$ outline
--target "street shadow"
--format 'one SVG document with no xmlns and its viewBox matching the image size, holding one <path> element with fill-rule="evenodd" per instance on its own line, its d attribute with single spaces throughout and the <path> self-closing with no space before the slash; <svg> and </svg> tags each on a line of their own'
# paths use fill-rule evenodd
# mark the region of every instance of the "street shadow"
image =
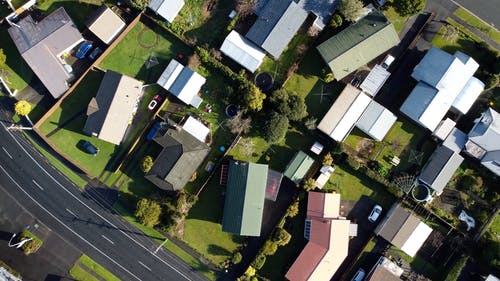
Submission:
<svg viewBox="0 0 500 281">
<path fill-rule="evenodd" d="M 45 281 L 55 281 L 68 280 L 75 281 L 78 279 L 74 279 L 69 277 L 56 275 L 57 274 L 48 274 L 44 280 Z"/>
<path fill-rule="evenodd" d="M 120 195 L 119 191 L 114 189 L 108 188 L 90 187 L 92 186 L 87 185 L 87 186 L 82 194 L 87 197 L 92 199 L 97 203 L 103 206 L 112 211 L 113 211 L 112 207 L 116 202 L 119 199 Z"/>
<path fill-rule="evenodd" d="M 0 240 L 9 241 L 12 237 L 13 233 L 4 231 L 0 231 Z"/>
</svg>

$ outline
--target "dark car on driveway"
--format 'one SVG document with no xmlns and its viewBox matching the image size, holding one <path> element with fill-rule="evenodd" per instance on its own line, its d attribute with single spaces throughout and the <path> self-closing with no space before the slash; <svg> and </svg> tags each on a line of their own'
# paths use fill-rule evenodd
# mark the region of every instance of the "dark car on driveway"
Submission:
<svg viewBox="0 0 500 281">
<path fill-rule="evenodd" d="M 89 141 L 85 141 L 83 144 L 83 149 L 84 147 L 85 151 L 94 156 L 96 156 L 98 154 L 99 150 L 99 148 L 95 146 L 91 143 Z"/>
</svg>

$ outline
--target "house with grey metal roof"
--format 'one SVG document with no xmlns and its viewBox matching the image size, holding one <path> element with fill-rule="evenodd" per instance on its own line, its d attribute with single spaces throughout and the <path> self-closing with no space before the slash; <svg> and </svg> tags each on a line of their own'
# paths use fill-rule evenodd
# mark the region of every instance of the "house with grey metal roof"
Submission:
<svg viewBox="0 0 500 281">
<path fill-rule="evenodd" d="M 387 109 L 378 103 L 372 100 L 357 122 L 356 127 L 358 128 L 369 136 L 377 141 L 382 141 L 383 139 L 392 127 L 397 120 L 397 116 Z"/>
<path fill-rule="evenodd" d="M 309 14 L 298 4 L 292 0 L 269 0 L 262 9 L 256 21 L 249 30 L 246 35 L 247 38 L 262 48 L 275 59 L 278 59 L 301 26 Z"/>
<path fill-rule="evenodd" d="M 244 236 L 260 236 L 268 173 L 268 165 L 244 162 L 231 160 L 229 166 L 222 223 L 222 231 L 236 234 Z"/>
<path fill-rule="evenodd" d="M 109 8 L 105 5 L 103 5 L 93 13 L 91 17 L 87 20 L 86 25 L 90 31 L 96 35 L 102 42 L 109 45 L 121 32 L 126 26 L 125 22 L 116 14 Z"/>
<path fill-rule="evenodd" d="M 317 49 L 324 61 L 328 64 L 336 79 L 340 80 L 398 44 L 400 39 L 393 26 L 381 12 L 376 11 L 367 15 L 357 22 L 343 30 L 318 46 Z"/>
<path fill-rule="evenodd" d="M 437 195 L 440 195 L 464 159 L 455 151 L 445 146 L 438 146 L 420 172 L 418 179 L 419 182 L 434 190 Z"/>
<path fill-rule="evenodd" d="M 481 117 L 475 120 L 475 124 L 469 133 L 467 142 L 465 144 L 465 152 L 469 155 L 479 160 L 481 164 L 500 177 L 500 114 L 491 108 L 488 108 L 481 116 Z"/>
<path fill-rule="evenodd" d="M 135 113 L 136 107 L 141 94 L 142 82 L 130 77 L 108 70 L 105 74 L 98 91 L 95 97 L 91 99 L 87 109 L 87 118 L 83 130 L 86 134 L 94 136 L 102 140 L 118 145 L 122 142 L 125 133 Z"/>
<path fill-rule="evenodd" d="M 420 62 L 414 69 L 411 75 L 418 83 L 400 108 L 401 112 L 420 125 L 432 131 L 436 130 L 441 121 L 449 110 L 452 109 L 462 114 L 466 114 L 484 88 L 484 83 L 472 76 L 479 67 L 477 62 L 469 56 L 458 51 L 453 55 L 432 46 Z"/>
<path fill-rule="evenodd" d="M 209 153 L 210 149 L 206 143 L 202 142 L 181 127 L 174 124 L 169 124 L 165 122 L 158 130 L 153 138 L 154 142 L 162 147 L 161 151 L 155 159 L 152 167 L 144 177 L 161 189 L 169 191 L 175 191 L 182 190 L 185 186 Z"/>
<path fill-rule="evenodd" d="M 69 88 L 69 84 L 74 78 L 71 66 L 65 62 L 64 57 L 70 53 L 68 52 L 84 40 L 73 21 L 62 7 L 50 14 L 39 22 L 35 20 L 29 15 L 21 19 L 14 25 L 7 30 L 20 54 L 50 93 L 56 99 L 63 95 Z"/>
<path fill-rule="evenodd" d="M 431 233 L 433 229 L 427 225 L 414 215 L 397 203 L 395 203 L 374 230 L 375 234 L 383 238 L 413 258 Z"/>
<path fill-rule="evenodd" d="M 152 10 L 157 14 L 164 18 L 168 23 L 172 23 L 184 5 L 185 4 L 184 0 L 151 0 L 148 6 L 151 10 Z"/>
</svg>

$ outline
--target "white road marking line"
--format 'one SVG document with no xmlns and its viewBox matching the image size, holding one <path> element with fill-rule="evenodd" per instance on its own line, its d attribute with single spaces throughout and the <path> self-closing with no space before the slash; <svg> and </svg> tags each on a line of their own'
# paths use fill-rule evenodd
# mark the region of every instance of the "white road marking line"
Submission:
<svg viewBox="0 0 500 281">
<path fill-rule="evenodd" d="M 66 208 L 66 211 L 72 215 L 76 218 L 78 218 L 78 217 L 75 213 L 70 210 Z"/>
<path fill-rule="evenodd" d="M 3 151 L 5 152 L 10 159 L 14 159 L 13 158 L 10 154 L 6 149 L 6 148 L 2 146 Z"/>
<path fill-rule="evenodd" d="M 45 189 L 37 183 L 33 178 L 32 181 L 34 184 L 36 186 L 43 191 Z"/>
<path fill-rule="evenodd" d="M 18 184 L 10 174 L 6 171 L 2 165 L 0 165 L 0 168 L 9 178 L 20 190 L 34 202 L 43 210 L 67 229 L 86 243 L 100 253 L 118 266 L 123 270 L 128 273 L 136 279 L 142 281 L 142 280 L 124 267 L 120 264 L 107 255 L 98 248 L 84 238 L 75 231 L 68 226 L 63 222 L 37 201 L 25 190 Z"/>
<path fill-rule="evenodd" d="M 150 268 L 140 261 L 138 261 L 138 263 L 148 270 L 151 271 L 152 271 L 151 268 Z"/>
<path fill-rule="evenodd" d="M 35 160 L 32 155 L 27 152 L 26 150 L 19 142 L 12 132 L 8 130 L 4 123 L 0 122 L 4 128 L 7 132 L 14 140 L 30 159 L 50 178 L 60 187 L 72 197 L 90 210 L 94 214 L 102 219 L 122 233 L 123 235 L 131 240 L 146 251 L 150 253 L 150 250 L 119 228 L 117 227 L 108 220 L 86 204 L 71 192 L 63 185 L 58 181 Z M 192 280 L 178 269 L 155 254 L 152 255 L 156 258 L 187 280 Z M 179 265 L 188 268 L 183 262 Z M 103 252 L 98 249 L 92 245 L 92 246 L 101 253 Z M 130 274 L 137 278 L 137 277 L 131 273 Z M 30 196 L 33 200 L 37 203 L 34 199 Z M 169 256 L 175 256 L 174 254 Z M 19 187 L 21 186 L 16 183 Z M 114 263 L 118 264 L 113 260 Z M 10 177 L 12 180 L 14 178 Z M 120 264 L 119 266 L 123 268 Z M 105 256 L 109 258 L 108 256 L 104 255 Z M 23 190 L 23 192 L 27 192 Z"/>
<path fill-rule="evenodd" d="M 109 242 L 114 245 L 114 242 L 105 236 L 103 235 L 101 235 L 103 238 Z"/>
</svg>

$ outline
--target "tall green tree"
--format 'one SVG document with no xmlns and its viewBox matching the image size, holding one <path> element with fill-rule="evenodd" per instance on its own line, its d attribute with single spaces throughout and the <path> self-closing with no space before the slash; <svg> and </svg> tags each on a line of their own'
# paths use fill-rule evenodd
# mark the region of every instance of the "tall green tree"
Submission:
<svg viewBox="0 0 500 281">
<path fill-rule="evenodd" d="M 148 227 L 152 227 L 158 224 L 160 220 L 160 216 L 162 212 L 161 207 L 157 202 L 149 199 L 144 198 L 139 200 L 136 206 L 135 216 L 140 223 Z"/>
<path fill-rule="evenodd" d="M 248 82 L 249 83 L 244 83 L 240 85 L 239 89 L 242 94 L 243 98 L 243 105 L 246 110 L 257 112 L 261 110 L 263 106 L 263 101 L 265 100 L 266 96 L 265 94 L 261 92 L 259 88 L 252 83 Z"/>
<path fill-rule="evenodd" d="M 425 0 L 394 0 L 394 3 L 396 10 L 400 15 L 404 16 L 408 16 L 416 14 L 423 10 L 425 6 Z"/>
<path fill-rule="evenodd" d="M 347 21 L 354 22 L 362 13 L 363 3 L 359 0 L 341 0 L 338 6 L 338 10 L 344 17 Z"/>
<path fill-rule="evenodd" d="M 343 20 L 341 16 L 339 14 L 335 13 L 332 17 L 330 22 L 330 26 L 334 29 L 338 28 L 338 27 L 342 26 L 343 22 Z"/>
<path fill-rule="evenodd" d="M 308 115 L 307 110 L 307 106 L 303 97 L 299 96 L 295 93 L 282 88 L 273 92 L 269 100 L 272 106 L 280 113 L 284 115 L 291 121 L 299 121 Z"/>
<path fill-rule="evenodd" d="M 264 138 L 268 143 L 273 144 L 280 142 L 285 136 L 289 126 L 289 122 L 287 117 L 276 112 L 272 112 L 270 115 L 268 120 L 265 125 L 264 130 Z"/>
<path fill-rule="evenodd" d="M 149 172 L 152 167 L 154 162 L 152 157 L 148 155 L 144 157 L 141 162 L 141 170 L 145 173 Z"/>
<path fill-rule="evenodd" d="M 32 126 L 34 125 L 29 117 L 29 113 L 31 112 L 32 108 L 32 106 L 28 101 L 24 100 L 19 100 L 21 101 L 16 102 L 14 106 L 14 110 L 17 115 L 26 117 L 26 118 L 31 125 Z"/>
</svg>

